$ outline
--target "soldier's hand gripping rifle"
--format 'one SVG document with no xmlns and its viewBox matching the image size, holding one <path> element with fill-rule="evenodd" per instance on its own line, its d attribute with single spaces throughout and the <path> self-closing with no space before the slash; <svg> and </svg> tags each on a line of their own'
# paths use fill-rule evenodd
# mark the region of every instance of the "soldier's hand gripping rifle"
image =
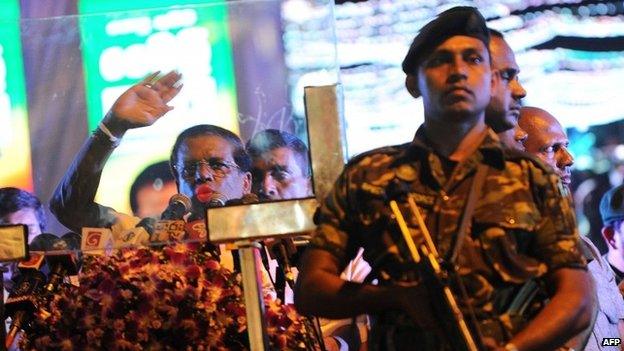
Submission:
<svg viewBox="0 0 624 351">
<path fill-rule="evenodd" d="M 484 348 L 480 338 L 475 339 L 470 331 L 454 296 L 449 287 L 450 272 L 441 266 L 442 261 L 435 246 L 428 230 L 412 196 L 408 195 L 408 201 L 409 207 L 419 226 L 423 237 L 420 244 L 416 244 L 413 239 L 398 205 L 395 200 L 390 201 L 390 207 L 396 219 L 402 235 L 410 254 L 410 258 L 416 265 L 423 285 L 428 289 L 429 296 L 433 306 L 433 310 L 442 323 L 443 330 L 448 336 L 448 341 L 453 350 L 460 351 L 477 351 Z"/>
</svg>

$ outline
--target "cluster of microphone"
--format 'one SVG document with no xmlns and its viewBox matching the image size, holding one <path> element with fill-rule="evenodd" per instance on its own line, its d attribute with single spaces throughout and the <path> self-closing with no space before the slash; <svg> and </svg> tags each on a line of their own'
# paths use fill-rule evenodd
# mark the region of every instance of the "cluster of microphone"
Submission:
<svg viewBox="0 0 624 351">
<path fill-rule="evenodd" d="M 26 328 L 36 315 L 46 316 L 48 312 L 44 309 L 46 304 L 70 276 L 76 276 L 80 268 L 80 235 L 71 232 L 60 237 L 47 233 L 40 234 L 29 244 L 29 259 L 18 263 L 12 279 L 16 281 L 5 303 L 5 319 L 10 317 L 12 322 L 5 341 L 5 345 L 8 349 L 13 343 L 19 331 Z"/>
<path fill-rule="evenodd" d="M 193 208 L 191 200 L 183 194 L 176 194 L 171 197 L 168 206 L 159 218 L 145 218 L 138 222 L 135 227 L 116 233 L 107 228 L 83 228 L 82 235 L 81 250 L 87 254 L 104 254 L 115 249 L 131 246 L 139 246 L 158 245 L 170 242 L 191 241 L 207 241 L 207 231 L 203 214 L 193 213 Z M 206 205 L 207 208 L 256 203 L 259 198 L 253 194 L 244 195 L 241 199 L 231 200 L 216 191 Z"/>
<path fill-rule="evenodd" d="M 86 254 L 102 255 L 119 248 L 133 246 L 143 246 L 163 244 L 168 242 L 188 240 L 193 241 L 206 240 L 207 234 L 203 219 L 191 219 L 192 204 L 189 198 L 181 194 L 176 194 L 171 197 L 168 207 L 162 214 L 160 219 L 152 218 L 144 218 L 137 223 L 135 227 L 114 234 L 109 228 L 83 228 L 82 233 L 81 249 Z"/>
<path fill-rule="evenodd" d="M 94 255 L 107 255 L 115 249 L 131 246 L 159 245 L 170 242 L 189 241 L 206 241 L 208 237 L 204 216 L 192 213 L 193 206 L 189 198 L 181 194 L 175 194 L 170 200 L 169 205 L 159 219 L 145 218 L 139 221 L 135 227 L 115 234 L 108 228 L 83 228 L 82 235 L 68 233 L 60 237 L 46 233 L 38 235 L 29 245 L 30 259 L 20 262 L 12 280 L 16 282 L 5 303 L 5 318 L 11 318 L 12 322 L 5 343 L 7 348 L 12 345 L 19 331 L 28 327 L 36 315 L 45 317 L 48 313 L 44 308 L 53 295 L 68 278 L 78 274 L 80 267 L 79 254 Z M 290 260 L 296 250 L 291 238 L 274 241 L 270 246 L 269 251 L 271 258 L 276 259 L 281 270 L 283 282 L 292 287 L 294 280 Z M 215 193 L 206 207 L 220 207 L 224 206 L 257 203 L 259 198 L 252 194 L 236 200 L 229 200 L 219 193 Z"/>
</svg>

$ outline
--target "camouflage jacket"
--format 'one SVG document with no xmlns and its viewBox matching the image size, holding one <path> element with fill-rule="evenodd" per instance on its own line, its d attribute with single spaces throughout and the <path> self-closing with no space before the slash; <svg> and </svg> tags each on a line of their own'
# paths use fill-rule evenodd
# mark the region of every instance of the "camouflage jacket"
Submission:
<svg viewBox="0 0 624 351">
<path fill-rule="evenodd" d="M 364 248 L 364 259 L 371 264 L 374 276 L 382 284 L 414 280 L 413 265 L 407 264 L 407 252 L 388 205 L 388 200 L 397 199 L 415 241 L 419 241 L 420 231 L 402 195 L 408 193 L 414 197 L 442 258 L 451 249 L 477 166 L 481 162 L 488 166 L 487 176 L 477 199 L 470 230 L 464 242 L 457 260 L 458 271 L 479 322 L 495 320 L 500 331 L 491 331 L 489 326 L 482 327 L 485 334 L 505 341 L 523 326 L 506 313 L 513 298 L 526 282 L 544 277 L 548 272 L 563 267 L 586 269 L 586 264 L 580 250 L 574 215 L 568 199 L 562 195 L 562 188 L 557 176 L 528 154 L 508 150 L 503 148 L 494 132 L 489 131 L 476 151 L 463 162 L 456 165 L 448 179 L 443 171 L 441 158 L 429 148 L 422 126 L 411 143 L 374 150 L 354 158 L 347 166 L 321 206 L 318 215 L 318 227 L 310 245 L 329 251 L 337 257 L 344 267 L 354 256 L 360 246 Z M 378 324 L 388 323 L 395 328 L 414 327 L 407 319 L 395 316 L 378 316 Z M 416 336 L 413 330 L 407 333 L 412 340 L 406 341 L 407 348 L 427 344 Z M 431 341 L 432 346 L 421 349 L 443 349 L 438 341 Z M 460 305 L 465 308 L 465 301 L 459 300 Z M 377 335 L 373 329 L 371 338 Z"/>
</svg>

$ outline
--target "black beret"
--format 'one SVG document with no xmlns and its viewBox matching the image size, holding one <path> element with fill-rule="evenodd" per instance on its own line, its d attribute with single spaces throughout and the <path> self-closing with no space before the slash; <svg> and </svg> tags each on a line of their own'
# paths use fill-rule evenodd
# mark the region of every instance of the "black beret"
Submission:
<svg viewBox="0 0 624 351">
<path fill-rule="evenodd" d="M 621 185 L 611 189 L 604 194 L 601 200 L 599 208 L 603 223 L 603 225 L 609 225 L 614 221 L 624 219 L 624 185 Z"/>
<path fill-rule="evenodd" d="M 485 20 L 475 7 L 457 6 L 440 13 L 435 19 L 425 25 L 419 32 L 414 39 L 402 64 L 403 71 L 407 74 L 414 74 L 421 61 L 428 55 L 439 45 L 452 36 L 461 35 L 473 37 L 481 40 L 487 48 L 489 44 L 489 33 Z"/>
</svg>

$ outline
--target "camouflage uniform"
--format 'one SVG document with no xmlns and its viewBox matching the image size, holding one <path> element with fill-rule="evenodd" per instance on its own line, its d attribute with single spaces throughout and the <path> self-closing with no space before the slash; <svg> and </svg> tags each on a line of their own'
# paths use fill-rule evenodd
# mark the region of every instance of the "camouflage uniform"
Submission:
<svg viewBox="0 0 624 351">
<path fill-rule="evenodd" d="M 471 229 L 465 240 L 457 262 L 462 279 L 484 334 L 505 342 L 522 327 L 527 320 L 505 313 L 512 299 L 526 282 L 543 277 L 550 271 L 564 267 L 586 269 L 586 264 L 580 250 L 574 215 L 567 199 L 563 196 L 558 177 L 527 154 L 503 149 L 496 135 L 489 130 L 477 150 L 465 162 L 458 164 L 448 179 L 443 171 L 443 161 L 432 151 L 421 127 L 412 143 L 374 150 L 351 160 L 322 205 L 318 214 L 319 225 L 311 243 L 315 247 L 329 251 L 339 259 L 343 268 L 353 257 L 359 247 L 364 247 L 364 259 L 371 264 L 374 277 L 382 284 L 418 279 L 405 263 L 405 248 L 387 202 L 401 192 L 413 194 L 442 258 L 450 249 L 458 227 L 477 164 L 482 162 L 490 167 L 474 211 Z M 431 332 L 420 330 L 404 315 L 395 310 L 376 316 L 371 335 L 372 349 L 418 349 L 433 350 L 450 349 Z M 416 241 L 420 236 L 420 231 L 404 200 L 398 204 Z M 461 307 L 465 310 L 465 301 L 459 300 Z"/>
</svg>

